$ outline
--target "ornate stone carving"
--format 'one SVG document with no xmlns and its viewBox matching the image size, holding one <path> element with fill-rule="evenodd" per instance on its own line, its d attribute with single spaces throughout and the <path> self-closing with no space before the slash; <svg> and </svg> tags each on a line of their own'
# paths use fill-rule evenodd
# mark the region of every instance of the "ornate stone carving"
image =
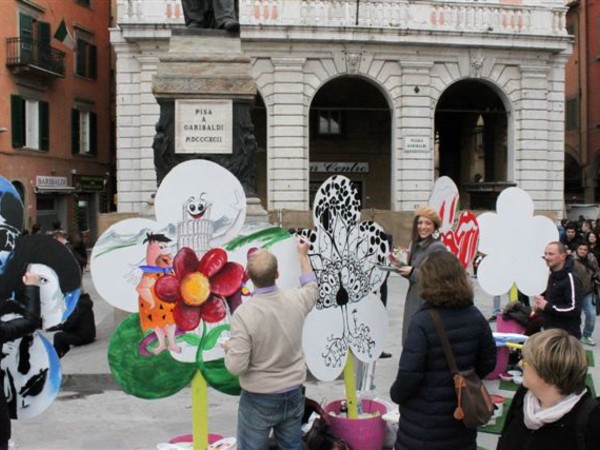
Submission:
<svg viewBox="0 0 600 450">
<path fill-rule="evenodd" d="M 346 65 L 348 73 L 354 74 L 358 73 L 361 60 L 362 56 L 361 54 L 351 53 L 347 53 L 346 56 Z"/>
<path fill-rule="evenodd" d="M 471 57 L 472 76 L 475 77 L 480 77 L 481 75 L 481 70 L 483 66 L 484 61 L 484 57 L 473 57 L 472 59 Z"/>
</svg>

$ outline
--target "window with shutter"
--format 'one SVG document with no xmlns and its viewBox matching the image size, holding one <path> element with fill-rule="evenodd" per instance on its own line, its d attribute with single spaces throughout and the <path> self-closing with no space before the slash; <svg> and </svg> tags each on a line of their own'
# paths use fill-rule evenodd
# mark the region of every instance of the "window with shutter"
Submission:
<svg viewBox="0 0 600 450">
<path fill-rule="evenodd" d="M 12 143 L 13 148 L 24 148 L 36 150 L 49 150 L 49 103 L 42 101 L 27 99 L 18 95 L 11 95 L 11 121 Z"/>
<path fill-rule="evenodd" d="M 78 37 L 77 42 L 76 69 L 76 74 L 80 76 L 92 79 L 96 79 L 97 75 L 97 50 L 96 46 Z"/>
<path fill-rule="evenodd" d="M 72 111 L 72 154 L 92 155 L 96 154 L 97 146 L 97 124 L 96 126 L 97 118 L 96 113 L 74 109 Z"/>
</svg>

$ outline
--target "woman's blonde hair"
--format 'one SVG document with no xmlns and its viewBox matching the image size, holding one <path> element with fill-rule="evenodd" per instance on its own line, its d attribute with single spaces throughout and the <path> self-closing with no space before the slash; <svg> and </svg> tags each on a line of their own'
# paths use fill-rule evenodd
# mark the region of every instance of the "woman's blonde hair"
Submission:
<svg viewBox="0 0 600 450">
<path fill-rule="evenodd" d="M 550 329 L 535 334 L 528 339 L 523 348 L 522 353 L 524 362 L 533 368 L 542 380 L 549 384 L 556 386 L 562 395 L 568 395 L 574 393 L 579 393 L 585 388 L 585 380 L 588 368 L 586 353 L 582 345 L 577 339 L 561 329 Z"/>
</svg>

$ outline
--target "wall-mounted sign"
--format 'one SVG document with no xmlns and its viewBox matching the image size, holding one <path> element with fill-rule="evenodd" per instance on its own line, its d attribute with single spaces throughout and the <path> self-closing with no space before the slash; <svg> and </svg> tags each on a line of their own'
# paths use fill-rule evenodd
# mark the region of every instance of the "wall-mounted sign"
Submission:
<svg viewBox="0 0 600 450">
<path fill-rule="evenodd" d="M 80 175 L 74 174 L 72 177 L 72 183 L 76 190 L 81 191 L 96 192 L 104 190 L 104 177 L 100 176 L 86 175 Z"/>
<path fill-rule="evenodd" d="M 340 174 L 349 173 L 369 173 L 369 164 L 366 162 L 310 162 L 310 173 L 336 173 Z"/>
<path fill-rule="evenodd" d="M 193 100 L 175 100 L 175 153 L 186 154 L 232 154 L 232 100 L 201 100 L 195 99 Z"/>
<path fill-rule="evenodd" d="M 59 188 L 68 188 L 68 182 L 67 177 L 53 176 L 36 176 L 36 187 L 44 189 Z"/>
<path fill-rule="evenodd" d="M 430 143 L 430 138 L 422 136 L 414 136 L 410 137 L 405 137 L 405 151 L 414 152 L 418 152 L 429 151 L 431 150 Z"/>
</svg>

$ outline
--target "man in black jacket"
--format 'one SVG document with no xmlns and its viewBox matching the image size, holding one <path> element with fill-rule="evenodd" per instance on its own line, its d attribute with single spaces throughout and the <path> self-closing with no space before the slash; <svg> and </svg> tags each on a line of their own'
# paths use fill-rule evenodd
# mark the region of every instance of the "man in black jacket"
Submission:
<svg viewBox="0 0 600 450">
<path fill-rule="evenodd" d="M 554 328 L 561 328 L 578 339 L 581 339 L 581 298 L 582 290 L 580 281 L 573 273 L 573 260 L 567 257 L 565 244 L 555 241 L 548 244 L 545 249 L 544 258 L 550 270 L 547 286 L 544 295 L 535 295 L 535 308 L 537 312 L 543 314 L 545 329 Z"/>
</svg>

